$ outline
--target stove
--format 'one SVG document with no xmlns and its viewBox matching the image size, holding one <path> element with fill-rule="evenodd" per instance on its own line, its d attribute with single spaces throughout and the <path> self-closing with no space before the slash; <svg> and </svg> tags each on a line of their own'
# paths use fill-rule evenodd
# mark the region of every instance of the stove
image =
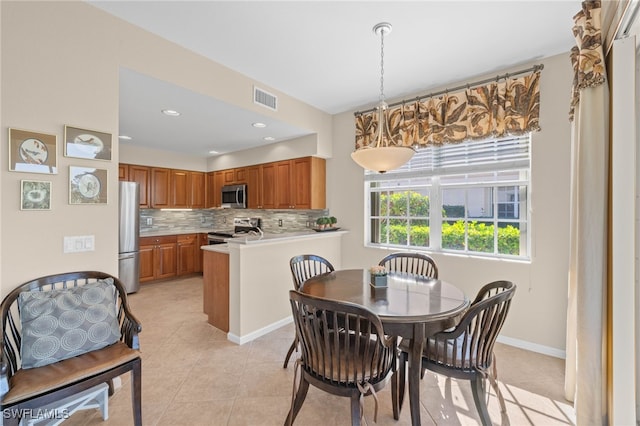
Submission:
<svg viewBox="0 0 640 426">
<path fill-rule="evenodd" d="M 261 218 L 237 217 L 233 219 L 234 226 L 233 230 L 217 230 L 208 233 L 208 241 L 210 245 L 215 244 L 221 244 L 225 243 L 227 239 L 245 236 L 251 232 L 258 233 L 262 232 L 260 228 L 261 224 Z"/>
</svg>

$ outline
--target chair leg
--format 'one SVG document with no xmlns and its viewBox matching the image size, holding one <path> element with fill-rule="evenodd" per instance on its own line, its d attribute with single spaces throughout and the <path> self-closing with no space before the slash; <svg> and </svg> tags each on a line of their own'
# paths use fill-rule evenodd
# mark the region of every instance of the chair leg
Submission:
<svg viewBox="0 0 640 426">
<path fill-rule="evenodd" d="M 398 409 L 398 417 L 402 408 L 406 386 L 406 377 L 407 371 L 408 355 L 403 351 L 400 356 L 399 374 L 398 381 L 398 399 L 397 403 Z"/>
<path fill-rule="evenodd" d="M 361 415 L 360 396 L 359 392 L 351 395 L 351 422 L 352 426 L 361 426 Z"/>
<path fill-rule="evenodd" d="M 391 380 L 392 407 L 394 420 L 398 420 L 400 411 L 398 403 L 398 399 L 399 371 L 397 370 L 393 372 Z"/>
<path fill-rule="evenodd" d="M 296 349 L 298 341 L 296 340 L 298 339 L 294 339 L 287 353 L 286 357 L 284 361 L 283 368 L 287 368 L 289 360 L 293 353 Z"/>
<path fill-rule="evenodd" d="M 285 421 L 285 426 L 293 425 L 293 423 L 299 412 L 303 404 L 307 394 L 309 387 L 309 382 L 305 380 L 304 376 L 302 376 L 300 382 L 295 398 L 292 402 L 292 405 Z"/>
<path fill-rule="evenodd" d="M 489 414 L 486 399 L 485 380 L 482 376 L 478 374 L 475 378 L 471 379 L 471 384 L 474 401 L 483 426 L 491 426 L 492 424 Z"/>
<path fill-rule="evenodd" d="M 134 426 L 142 426 L 142 417 L 141 394 L 142 383 L 141 376 L 141 359 L 134 360 L 133 368 L 131 373 L 132 377 L 132 384 L 131 388 L 132 396 L 132 404 L 134 420 Z"/>
</svg>

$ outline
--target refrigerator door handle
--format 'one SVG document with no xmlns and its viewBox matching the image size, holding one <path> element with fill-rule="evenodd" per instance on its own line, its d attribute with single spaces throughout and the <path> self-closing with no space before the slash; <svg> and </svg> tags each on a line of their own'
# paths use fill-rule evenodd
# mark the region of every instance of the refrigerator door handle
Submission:
<svg viewBox="0 0 640 426">
<path fill-rule="evenodd" d="M 135 257 L 135 253 L 126 253 L 124 254 L 119 254 L 118 259 L 120 260 L 133 258 Z"/>
</svg>

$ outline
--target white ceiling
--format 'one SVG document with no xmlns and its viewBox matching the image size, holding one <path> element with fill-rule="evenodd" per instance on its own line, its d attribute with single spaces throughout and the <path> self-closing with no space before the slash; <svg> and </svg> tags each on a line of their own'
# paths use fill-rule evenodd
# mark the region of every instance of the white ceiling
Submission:
<svg viewBox="0 0 640 426">
<path fill-rule="evenodd" d="M 501 71 L 508 67 L 568 51 L 574 43 L 571 31 L 573 15 L 580 10 L 580 0 L 424 1 L 89 1 L 91 4 L 147 30 L 331 114 L 373 106 L 377 102 L 380 88 L 380 38 L 371 31 L 376 23 L 385 21 L 393 24 L 393 31 L 385 37 L 384 91 L 387 98 L 413 97 L 434 88 L 471 80 L 476 76 Z M 268 119 L 161 81 L 124 69 L 121 73 L 120 133 L 135 137 L 131 143 L 205 156 L 210 149 L 225 152 L 266 144 L 262 137 L 268 134 L 280 141 L 310 133 L 314 129 L 300 129 L 269 119 L 269 128 L 258 130 L 245 123 Z M 181 117 L 164 117 L 158 111 L 163 108 L 181 109 Z M 210 120 L 223 109 L 226 121 L 217 123 Z"/>
</svg>

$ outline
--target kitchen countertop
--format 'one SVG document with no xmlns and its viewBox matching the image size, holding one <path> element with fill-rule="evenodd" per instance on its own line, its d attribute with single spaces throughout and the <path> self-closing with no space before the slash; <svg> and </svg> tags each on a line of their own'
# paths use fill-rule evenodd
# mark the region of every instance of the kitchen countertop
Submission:
<svg viewBox="0 0 640 426">
<path fill-rule="evenodd" d="M 345 230 L 338 230 L 336 231 L 324 232 L 306 231 L 283 233 L 266 233 L 262 236 L 258 235 L 251 235 L 244 237 L 240 237 L 230 238 L 226 240 L 228 244 L 233 245 L 257 245 L 257 244 L 281 242 L 292 240 L 325 237 L 336 235 L 340 235 L 348 232 Z"/>
<path fill-rule="evenodd" d="M 229 252 L 229 248 L 228 243 L 225 243 L 221 244 L 205 245 L 201 246 L 201 250 L 216 252 L 228 254 Z"/>
</svg>

